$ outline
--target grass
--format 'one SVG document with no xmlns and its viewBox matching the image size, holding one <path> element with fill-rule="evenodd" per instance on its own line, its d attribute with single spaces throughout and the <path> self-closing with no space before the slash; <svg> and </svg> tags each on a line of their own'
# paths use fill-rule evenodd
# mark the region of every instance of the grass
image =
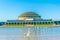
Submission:
<svg viewBox="0 0 60 40">
<path fill-rule="evenodd" d="M 6 24 L 6 27 L 20 27 L 24 26 L 24 24 Z"/>
<path fill-rule="evenodd" d="M 9 28 L 11 27 L 15 28 L 13 27 L 25 27 L 27 25 L 35 25 L 32 27 L 39 26 L 37 27 L 46 26 L 48 27 L 49 26 L 53 26 L 55 24 L 6 24 L 6 26 L 4 26 Z"/>
<path fill-rule="evenodd" d="M 34 26 L 53 26 L 53 24 L 37 24 Z"/>
</svg>

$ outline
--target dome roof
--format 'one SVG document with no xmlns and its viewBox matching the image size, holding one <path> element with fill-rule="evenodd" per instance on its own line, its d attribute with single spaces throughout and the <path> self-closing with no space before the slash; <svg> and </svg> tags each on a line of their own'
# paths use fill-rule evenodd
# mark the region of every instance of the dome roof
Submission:
<svg viewBox="0 0 60 40">
<path fill-rule="evenodd" d="M 37 20 L 42 19 L 40 18 L 42 17 L 37 14 L 33 12 L 26 12 L 18 16 L 18 20 Z"/>
<path fill-rule="evenodd" d="M 42 17 L 40 16 L 34 12 L 26 12 L 18 16 L 21 17 Z"/>
</svg>

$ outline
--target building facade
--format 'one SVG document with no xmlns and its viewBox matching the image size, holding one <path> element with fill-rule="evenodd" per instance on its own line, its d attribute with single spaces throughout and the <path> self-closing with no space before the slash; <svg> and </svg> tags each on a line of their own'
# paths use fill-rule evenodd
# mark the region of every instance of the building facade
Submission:
<svg viewBox="0 0 60 40">
<path fill-rule="evenodd" d="M 32 25 L 36 25 L 40 24 L 38 25 L 43 24 L 54 24 L 54 21 L 51 19 L 42 19 L 41 16 L 33 12 L 26 12 L 24 13 L 20 15 L 19 15 L 17 20 L 7 20 L 6 24 L 21 24 L 26 25 L 27 24 Z"/>
</svg>

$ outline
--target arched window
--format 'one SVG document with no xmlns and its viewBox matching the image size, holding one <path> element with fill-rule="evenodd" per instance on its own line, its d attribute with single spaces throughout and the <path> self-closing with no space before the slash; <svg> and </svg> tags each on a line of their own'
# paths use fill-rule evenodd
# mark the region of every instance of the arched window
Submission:
<svg viewBox="0 0 60 40">
<path fill-rule="evenodd" d="M 47 24 L 47 22 L 44 23 Z"/>
<path fill-rule="evenodd" d="M 15 24 L 16 24 L 16 23 L 15 22 Z"/>
</svg>

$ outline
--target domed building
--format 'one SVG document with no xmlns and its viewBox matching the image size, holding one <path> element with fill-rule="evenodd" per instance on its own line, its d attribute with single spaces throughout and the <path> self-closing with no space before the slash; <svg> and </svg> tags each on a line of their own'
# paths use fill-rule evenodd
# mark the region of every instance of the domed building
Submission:
<svg viewBox="0 0 60 40">
<path fill-rule="evenodd" d="M 37 14 L 33 12 L 26 12 L 18 16 L 18 20 L 37 20 L 42 19 L 40 18 L 42 17 Z"/>
<path fill-rule="evenodd" d="M 53 23 L 55 22 L 51 19 L 42 19 L 40 15 L 39 15 L 34 12 L 24 12 L 26 13 L 22 13 L 22 14 L 18 16 L 17 20 L 7 20 L 6 24 L 12 24 L 13 26 L 13 24 L 17 25 L 18 24 L 23 26 L 27 24 L 30 25 L 36 25 L 34 26 L 38 25 L 36 26 L 40 25 L 39 26 L 43 24 L 44 25 L 48 25 L 46 24 L 51 25 L 55 24 Z"/>
</svg>

